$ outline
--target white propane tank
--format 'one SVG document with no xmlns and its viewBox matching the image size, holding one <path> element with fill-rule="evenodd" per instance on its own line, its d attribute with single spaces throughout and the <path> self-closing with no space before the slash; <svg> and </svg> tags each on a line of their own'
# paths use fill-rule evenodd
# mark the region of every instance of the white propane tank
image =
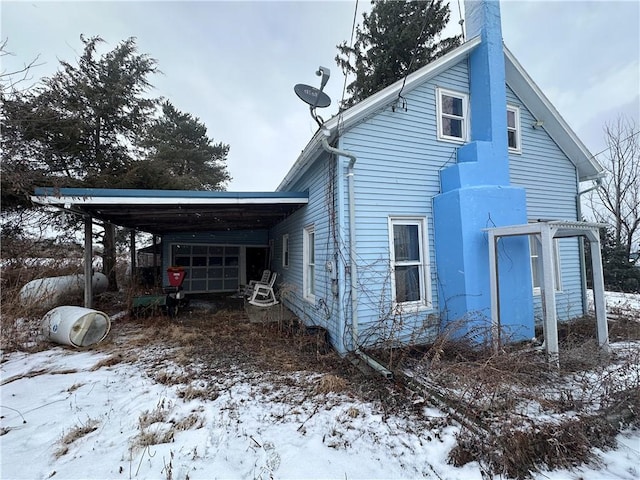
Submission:
<svg viewBox="0 0 640 480">
<path fill-rule="evenodd" d="M 75 306 L 59 306 L 46 313 L 42 320 L 41 326 L 43 335 L 52 341 L 61 344 L 70 345 L 76 347 L 83 347 L 98 343 L 106 337 L 110 329 L 110 320 L 109 316 L 102 312 L 87 308 Z"/>
<path fill-rule="evenodd" d="M 76 294 L 81 294 L 84 290 L 84 274 L 69 275 L 43 278 L 30 281 L 22 287 L 19 294 L 20 300 L 23 304 L 28 305 L 38 304 L 44 307 L 50 307 L 58 303 L 65 295 Z M 108 282 L 106 275 L 99 273 L 92 274 L 92 286 L 94 294 L 98 294 L 107 290 Z"/>
</svg>

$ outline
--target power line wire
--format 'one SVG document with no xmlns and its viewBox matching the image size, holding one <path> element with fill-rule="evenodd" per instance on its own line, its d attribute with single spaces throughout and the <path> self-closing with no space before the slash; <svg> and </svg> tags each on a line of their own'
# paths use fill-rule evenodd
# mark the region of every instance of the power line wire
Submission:
<svg viewBox="0 0 640 480">
<path fill-rule="evenodd" d="M 640 133 L 640 129 L 639 131 L 634 132 L 628 136 L 620 140 L 617 141 L 619 142 L 623 142 L 627 140 Z M 607 147 L 601 151 L 591 156 L 590 159 L 595 159 L 595 157 L 604 153 L 608 151 L 612 147 Z"/>
<path fill-rule="evenodd" d="M 405 86 L 407 77 L 411 72 L 411 68 L 415 58 L 422 36 L 424 32 L 429 19 L 429 16 L 434 0 L 431 0 L 428 6 L 425 11 L 425 17 L 422 26 L 421 30 L 416 40 L 416 44 L 413 50 L 411 58 L 403 79 L 403 82 L 400 90 L 398 94 L 397 100 L 404 99 L 404 97 L 402 97 L 402 93 Z M 406 101 L 403 101 L 404 107 L 406 110 Z"/>
</svg>

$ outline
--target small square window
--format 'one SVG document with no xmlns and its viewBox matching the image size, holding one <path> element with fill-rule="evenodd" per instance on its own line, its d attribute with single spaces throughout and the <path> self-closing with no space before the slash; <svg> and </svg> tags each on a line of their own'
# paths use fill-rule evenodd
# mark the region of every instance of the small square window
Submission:
<svg viewBox="0 0 640 480">
<path fill-rule="evenodd" d="M 467 123 L 467 108 L 468 96 L 463 93 L 456 92 L 440 89 L 436 89 L 437 101 L 437 112 L 438 138 L 442 140 L 462 141 L 466 141 L 468 128 Z"/>
</svg>

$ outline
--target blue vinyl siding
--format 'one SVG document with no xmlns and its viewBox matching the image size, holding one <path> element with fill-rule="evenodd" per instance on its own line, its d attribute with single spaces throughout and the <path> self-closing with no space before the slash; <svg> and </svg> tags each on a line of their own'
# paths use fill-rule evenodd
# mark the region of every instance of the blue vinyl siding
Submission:
<svg viewBox="0 0 640 480">
<path fill-rule="evenodd" d="M 433 319 L 438 307 L 433 227 L 432 199 L 440 190 L 439 172 L 445 166 L 455 161 L 457 144 L 437 140 L 436 103 L 435 91 L 438 86 L 468 94 L 466 61 L 405 94 L 407 109 L 389 107 L 349 130 L 341 137 L 340 148 L 355 153 L 358 158 L 355 168 L 356 223 L 359 285 L 359 343 L 363 346 L 397 344 L 401 342 L 415 343 L 428 341 L 437 330 L 438 323 Z M 412 217 L 425 219 L 428 259 L 431 288 L 430 307 L 394 310 L 391 295 L 391 280 L 389 241 L 389 217 Z M 344 217 L 344 230 L 348 232 L 348 217 Z M 347 194 L 345 183 L 344 198 L 346 211 Z M 346 167 L 340 174 L 346 175 Z"/>
<path fill-rule="evenodd" d="M 520 107 L 521 140 L 522 154 L 510 153 L 510 180 L 513 185 L 524 187 L 527 195 L 527 212 L 529 221 L 535 221 L 539 219 L 568 220 L 577 221 L 576 197 L 577 193 L 577 172 L 575 167 L 562 151 L 543 129 L 532 127 L 536 120 L 513 92 L 507 86 L 507 102 Z M 560 255 L 562 290 L 557 296 L 557 310 L 559 318 L 565 320 L 581 315 L 583 310 L 582 299 L 579 242 L 578 238 L 560 239 Z M 536 319 L 541 320 L 541 301 L 539 295 L 534 297 Z"/>
<path fill-rule="evenodd" d="M 307 171 L 290 186 L 293 190 L 300 191 L 309 190 L 309 203 L 273 228 L 270 233 L 274 243 L 274 256 L 271 267 L 278 272 L 279 299 L 307 325 L 315 325 L 325 327 L 329 332 L 332 343 L 341 352 L 345 351 L 343 344 L 344 325 L 342 319 L 342 309 L 337 297 L 332 292 L 331 275 L 343 275 L 344 265 L 336 265 L 336 257 L 334 245 L 334 230 L 337 225 L 337 216 L 332 213 L 336 206 L 333 199 L 331 186 L 335 184 L 335 159 L 323 154 Z M 314 225 L 315 237 L 315 301 L 311 302 L 303 297 L 303 232 L 305 227 Z M 282 268 L 282 234 L 289 234 L 289 268 Z M 327 262 L 332 262 L 332 272 L 328 271 Z M 344 279 L 338 282 L 343 289 Z"/>
<path fill-rule="evenodd" d="M 357 156 L 354 168 L 358 279 L 358 345 L 352 345 L 349 240 L 348 169 L 349 159 L 321 153 L 305 171 L 288 184 L 287 190 L 308 191 L 310 203 L 270 230 L 273 250 L 272 268 L 279 272 L 280 299 L 307 325 L 319 325 L 328 329 L 334 346 L 342 353 L 355 348 L 430 341 L 439 329 L 438 313 L 444 306 L 438 304 L 438 284 L 436 273 L 432 201 L 440 191 L 440 171 L 455 161 L 459 143 L 437 140 L 436 89 L 441 88 L 469 95 L 467 63 L 466 59 L 403 95 L 405 101 L 387 105 L 342 133 L 336 146 Z M 510 174 L 512 185 L 526 188 L 528 219 L 576 219 L 576 169 L 544 130 L 530 128 L 535 120 L 511 90 L 507 89 L 507 102 L 520 107 L 521 153 L 510 153 Z M 389 220 L 392 216 L 424 220 L 427 258 L 430 278 L 430 296 L 428 304 L 421 307 L 393 308 L 389 237 Z M 578 244 L 577 239 L 561 239 L 560 244 L 562 291 L 557 298 L 559 315 L 562 319 L 577 316 L 582 312 Z M 303 229 L 313 224 L 315 231 L 316 273 L 315 302 L 303 298 Z M 289 234 L 289 268 L 282 269 L 282 234 Z M 332 279 L 337 283 L 337 293 L 332 287 Z M 536 303 L 539 313 L 539 296 Z"/>
</svg>

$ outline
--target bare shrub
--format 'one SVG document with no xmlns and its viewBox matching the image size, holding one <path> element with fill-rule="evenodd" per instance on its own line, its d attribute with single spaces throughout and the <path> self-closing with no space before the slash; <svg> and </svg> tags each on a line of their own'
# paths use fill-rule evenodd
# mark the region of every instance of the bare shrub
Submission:
<svg viewBox="0 0 640 480">
<path fill-rule="evenodd" d="M 452 335 L 446 330 L 431 345 L 405 352 L 402 367 L 410 372 L 409 381 L 415 390 L 428 397 L 430 402 L 446 411 L 462 426 L 457 445 L 450 453 L 450 461 L 457 466 L 476 460 L 489 476 L 500 475 L 515 478 L 526 478 L 539 468 L 570 468 L 593 460 L 593 448 L 607 449 L 615 443 L 614 437 L 623 426 L 639 424 L 640 398 L 640 349 L 633 324 L 624 332 L 622 319 L 617 319 L 619 334 L 630 340 L 627 348 L 616 347 L 609 356 L 595 342 L 595 320 L 587 318 L 559 326 L 560 352 L 560 367 L 549 361 L 543 349 L 529 342 L 504 345 L 497 350 L 486 343 L 479 343 L 473 335 Z"/>
<path fill-rule="evenodd" d="M 44 340 L 41 334 L 41 317 L 35 317 L 15 316 L 11 311 L 6 312 L 3 304 L 2 309 L 2 315 L 0 315 L 0 349 L 5 353 L 16 351 L 36 352 L 48 349 L 49 345 Z"/>
<path fill-rule="evenodd" d="M 472 461 L 478 461 L 490 475 L 505 475 L 509 478 L 525 479 L 530 477 L 532 472 L 541 466 L 550 469 L 570 469 L 585 463 L 594 462 L 593 449 L 611 447 L 615 445 L 614 437 L 617 432 L 611 425 L 598 416 L 565 419 L 557 423 L 537 424 L 529 420 L 525 420 L 504 422 L 501 426 L 487 435 L 479 436 L 473 432 L 463 429 L 458 436 L 457 444 L 449 453 L 449 461 L 456 466 L 461 466 Z"/>
</svg>

